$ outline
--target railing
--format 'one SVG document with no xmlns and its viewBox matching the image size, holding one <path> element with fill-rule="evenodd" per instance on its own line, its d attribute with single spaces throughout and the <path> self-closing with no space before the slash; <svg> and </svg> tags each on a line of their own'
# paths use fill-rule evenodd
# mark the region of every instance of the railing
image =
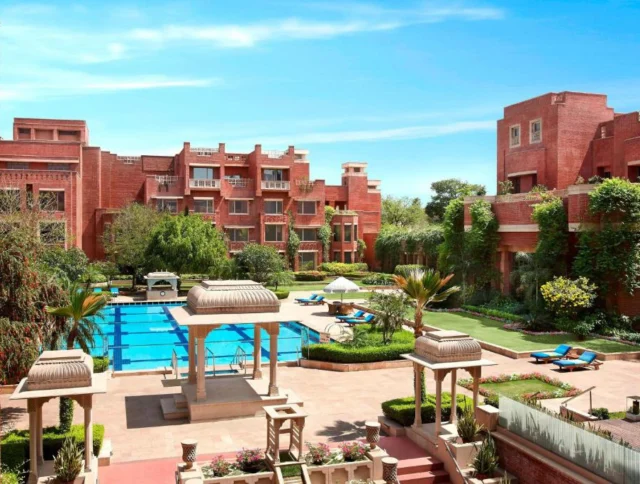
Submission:
<svg viewBox="0 0 640 484">
<path fill-rule="evenodd" d="M 178 358 L 177 353 L 175 349 L 172 350 L 171 365 L 172 369 L 174 373 L 175 379 L 179 379 L 179 373 Z"/>
<path fill-rule="evenodd" d="M 235 354 L 230 365 L 231 366 L 236 365 L 243 369 L 246 375 L 247 368 L 247 353 L 242 347 L 238 346 L 236 350 Z M 254 366 L 257 364 L 254 362 Z"/>
<path fill-rule="evenodd" d="M 156 182 L 163 184 L 172 185 L 177 183 L 180 177 L 176 176 L 166 175 L 155 175 L 155 178 Z"/>
<path fill-rule="evenodd" d="M 263 189 L 270 190 L 268 189 L 277 190 L 289 190 L 290 188 L 290 182 L 288 181 L 271 181 L 263 180 L 261 183 Z"/>
<path fill-rule="evenodd" d="M 225 177 L 225 181 L 229 183 L 231 186 L 235 187 L 246 188 L 249 184 L 251 181 L 251 179 L 243 178 L 237 178 Z"/>
<path fill-rule="evenodd" d="M 141 161 L 141 156 L 117 156 L 117 160 L 122 162 L 125 164 L 133 164 L 137 162 Z"/>
<path fill-rule="evenodd" d="M 200 188 L 219 189 L 221 185 L 221 181 L 218 179 L 195 179 L 191 178 L 189 184 L 191 188 Z"/>
<path fill-rule="evenodd" d="M 465 476 L 460 467 L 457 460 L 453 454 L 450 448 L 451 443 L 445 440 L 444 443 L 445 448 L 449 456 L 454 463 L 456 470 L 456 471 L 461 477 L 464 483 L 464 484 L 468 484 L 469 482 L 468 478 Z"/>
<path fill-rule="evenodd" d="M 219 148 L 201 147 L 191 147 L 191 152 L 196 154 L 198 156 L 209 156 L 213 154 L 219 153 Z"/>
<path fill-rule="evenodd" d="M 209 359 L 209 357 L 211 357 L 212 363 L 212 373 L 214 377 L 216 376 L 215 361 L 215 355 L 213 351 L 209 348 L 206 348 L 206 361 L 210 360 Z M 205 373 L 206 371 L 206 362 L 205 363 Z"/>
<path fill-rule="evenodd" d="M 300 342 L 300 355 L 302 355 L 301 351 L 303 347 L 307 347 L 308 352 L 307 359 L 309 355 L 310 334 L 309 330 L 306 326 L 301 329 Z"/>
<path fill-rule="evenodd" d="M 282 158 L 286 153 L 285 151 L 279 150 L 265 150 L 261 153 L 269 158 L 275 159 Z"/>
</svg>

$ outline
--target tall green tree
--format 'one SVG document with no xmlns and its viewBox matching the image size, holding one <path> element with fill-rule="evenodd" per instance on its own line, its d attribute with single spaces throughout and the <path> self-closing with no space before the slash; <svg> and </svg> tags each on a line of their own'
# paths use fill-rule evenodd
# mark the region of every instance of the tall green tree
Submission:
<svg viewBox="0 0 640 484">
<path fill-rule="evenodd" d="M 135 287 L 136 278 L 141 274 L 146 264 L 146 252 L 155 229 L 162 217 L 157 211 L 150 207 L 136 203 L 132 203 L 124 208 L 115 218 L 109 230 L 106 230 L 103 239 L 103 243 L 107 256 L 114 262 L 132 273 L 132 288 Z"/>
<path fill-rule="evenodd" d="M 424 225 L 429 221 L 423 209 L 419 198 L 414 198 L 404 197 L 398 198 L 389 195 L 383 198 L 382 203 L 382 225 L 392 225 L 398 227 L 410 227 Z"/>
<path fill-rule="evenodd" d="M 451 201 L 466 196 L 482 196 L 486 194 L 486 188 L 480 184 L 473 184 L 459 179 L 452 178 L 431 183 L 431 191 L 434 193 L 425 208 L 425 212 L 433 221 L 441 221 L 444 219 L 445 211 Z"/>
<path fill-rule="evenodd" d="M 238 271 L 241 276 L 262 283 L 270 282 L 272 278 L 275 274 L 284 274 L 284 261 L 275 248 L 271 246 L 250 243 L 245 246 L 241 252 L 237 254 L 235 258 Z M 282 280 L 285 280 L 283 275 Z"/>
<path fill-rule="evenodd" d="M 169 270 L 179 275 L 189 272 L 201 272 L 205 271 L 214 277 L 218 277 L 227 267 L 227 249 L 224 239 L 223 233 L 197 215 L 178 215 L 176 216 L 165 216 L 155 228 L 152 234 L 144 257 L 147 262 L 147 268 L 151 270 Z"/>
</svg>

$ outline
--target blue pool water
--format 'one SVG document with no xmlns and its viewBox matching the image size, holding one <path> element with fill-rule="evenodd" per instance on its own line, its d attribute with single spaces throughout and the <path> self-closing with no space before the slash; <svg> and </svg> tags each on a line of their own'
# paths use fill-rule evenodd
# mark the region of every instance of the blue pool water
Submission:
<svg viewBox="0 0 640 484">
<path fill-rule="evenodd" d="M 104 309 L 104 319 L 97 321 L 105 338 L 96 337 L 95 355 L 101 355 L 104 350 L 104 342 L 108 341 L 108 349 L 111 369 L 116 371 L 153 369 L 171 365 L 172 350 L 176 350 L 181 366 L 187 366 L 188 333 L 186 329 L 177 325 L 169 310 L 173 305 L 111 305 Z M 248 361 L 253 361 L 254 342 L 253 340 L 254 328 L 252 324 L 224 325 L 211 332 L 204 343 L 215 355 L 216 367 L 230 364 L 234 357 L 239 346 L 246 352 Z M 299 348 L 308 341 L 314 343 L 319 341 L 319 334 L 296 322 L 281 323 L 278 341 L 278 361 L 293 361 L 299 357 Z M 262 329 L 261 346 L 261 358 L 264 363 L 269 362 L 269 335 Z M 214 315 L 211 322 L 215 322 Z M 212 362 L 208 360 L 207 366 Z"/>
</svg>

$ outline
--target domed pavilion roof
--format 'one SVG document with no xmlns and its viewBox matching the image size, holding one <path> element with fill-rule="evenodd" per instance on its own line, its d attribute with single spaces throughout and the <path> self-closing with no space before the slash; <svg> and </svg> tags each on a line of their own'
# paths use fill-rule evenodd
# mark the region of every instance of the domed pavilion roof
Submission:
<svg viewBox="0 0 640 484">
<path fill-rule="evenodd" d="M 82 387 L 91 387 L 93 374 L 93 360 L 91 357 L 80 350 L 68 350 L 64 351 L 44 351 L 29 370 L 26 384 L 29 391 L 40 390 L 51 390 Z"/>
<path fill-rule="evenodd" d="M 418 338 L 415 343 L 415 354 L 432 363 L 442 363 L 457 362 L 479 360 L 482 358 L 482 349 L 478 341 L 472 338 L 468 335 L 457 331 L 431 331 Z"/>
<path fill-rule="evenodd" d="M 258 283 L 250 280 L 230 280 L 226 281 L 205 281 L 189 290 L 187 297 L 187 307 L 195 314 L 224 314 L 257 313 L 274 313 L 280 311 L 280 303 L 274 293 Z"/>
</svg>

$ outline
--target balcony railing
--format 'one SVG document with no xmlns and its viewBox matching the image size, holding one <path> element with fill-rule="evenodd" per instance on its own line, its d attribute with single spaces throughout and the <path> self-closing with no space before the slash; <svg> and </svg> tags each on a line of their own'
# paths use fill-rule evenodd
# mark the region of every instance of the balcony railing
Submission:
<svg viewBox="0 0 640 484">
<path fill-rule="evenodd" d="M 290 190 L 290 181 L 271 181 L 263 180 L 261 183 L 262 189 L 267 190 Z"/>
<path fill-rule="evenodd" d="M 251 179 L 243 178 L 237 178 L 225 177 L 225 181 L 229 183 L 230 186 L 241 188 L 245 188 L 250 185 L 252 180 Z"/>
<path fill-rule="evenodd" d="M 286 153 L 285 151 L 277 150 L 265 150 L 261 153 L 266 156 L 268 157 L 266 158 L 276 159 L 283 158 Z"/>
<path fill-rule="evenodd" d="M 209 156 L 214 154 L 219 153 L 219 148 L 205 147 L 192 147 L 190 151 L 198 156 Z"/>
<path fill-rule="evenodd" d="M 220 189 L 221 185 L 221 181 L 218 179 L 195 179 L 191 178 L 189 184 L 191 188 Z"/>
</svg>

